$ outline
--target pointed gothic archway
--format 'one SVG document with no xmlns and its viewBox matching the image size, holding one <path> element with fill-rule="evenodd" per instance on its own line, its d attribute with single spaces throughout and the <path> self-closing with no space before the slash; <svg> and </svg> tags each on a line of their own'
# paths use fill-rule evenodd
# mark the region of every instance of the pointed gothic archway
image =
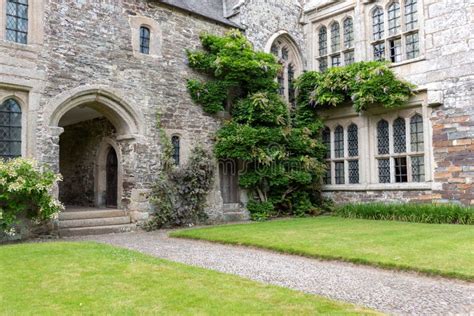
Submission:
<svg viewBox="0 0 474 316">
<path fill-rule="evenodd" d="M 49 124 L 55 145 L 51 149 L 51 155 L 55 160 L 48 162 L 63 175 L 63 182 L 59 184 L 58 196 L 66 206 L 87 207 L 104 207 L 123 208 L 122 201 L 126 196 L 130 196 L 132 188 L 128 186 L 124 189 L 123 175 L 124 165 L 133 161 L 133 150 L 129 150 L 142 134 L 142 117 L 119 96 L 102 89 L 88 89 L 66 94 L 57 98 L 58 102 L 49 106 L 50 117 Z"/>
</svg>

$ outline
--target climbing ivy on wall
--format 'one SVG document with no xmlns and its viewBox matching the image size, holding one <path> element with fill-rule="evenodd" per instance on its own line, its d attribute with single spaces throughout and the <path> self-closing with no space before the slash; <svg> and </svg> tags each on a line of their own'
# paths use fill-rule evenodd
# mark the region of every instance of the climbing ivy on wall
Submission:
<svg viewBox="0 0 474 316">
<path fill-rule="evenodd" d="M 194 101 L 202 106 L 207 113 L 214 114 L 225 109 L 231 112 L 231 119 L 225 121 L 217 134 L 214 152 L 218 159 L 239 161 L 245 167 L 243 173 L 239 175 L 240 186 L 248 190 L 251 198 L 248 208 L 254 219 L 263 219 L 270 216 L 286 214 L 299 215 L 319 212 L 320 197 L 319 193 L 320 179 L 324 169 L 323 157 L 325 149 L 318 140 L 322 124 L 313 110 L 302 105 L 294 116 L 290 111 L 288 105 L 277 93 L 277 85 L 275 79 L 281 66 L 273 55 L 255 51 L 250 43 L 240 32 L 232 31 L 222 37 L 206 34 L 201 36 L 203 51 L 188 51 L 189 65 L 206 76 L 206 80 L 188 80 L 188 87 Z"/>
<path fill-rule="evenodd" d="M 399 107 L 406 103 L 413 94 L 414 85 L 399 79 L 390 68 L 388 62 L 374 61 L 369 62 L 360 62 L 344 67 L 333 67 L 322 73 L 316 72 L 308 72 L 301 76 L 298 81 L 298 85 L 300 89 L 300 101 L 310 103 L 316 108 L 321 108 L 352 103 L 355 110 L 358 112 L 365 110 L 371 105 L 380 105 L 386 108 L 394 108 Z"/>
</svg>

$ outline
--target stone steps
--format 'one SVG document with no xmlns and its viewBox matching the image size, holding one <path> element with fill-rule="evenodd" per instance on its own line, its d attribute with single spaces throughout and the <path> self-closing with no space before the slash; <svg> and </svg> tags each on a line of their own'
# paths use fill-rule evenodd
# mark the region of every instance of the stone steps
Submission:
<svg viewBox="0 0 474 316">
<path fill-rule="evenodd" d="M 106 209 L 97 210 L 91 209 L 72 209 L 61 213 L 59 216 L 59 221 L 58 225 L 59 231 L 59 235 L 63 237 L 75 236 L 92 235 L 128 232 L 136 230 L 136 225 L 131 223 L 131 219 L 124 210 Z"/>
</svg>

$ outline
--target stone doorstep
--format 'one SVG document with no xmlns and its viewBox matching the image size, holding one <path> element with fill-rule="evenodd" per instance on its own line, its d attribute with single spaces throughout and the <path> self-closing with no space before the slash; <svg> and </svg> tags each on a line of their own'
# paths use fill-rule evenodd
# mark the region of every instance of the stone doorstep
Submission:
<svg viewBox="0 0 474 316">
<path fill-rule="evenodd" d="M 94 235 L 109 234 L 118 233 L 131 232 L 136 230 L 137 226 L 134 224 L 126 224 L 122 225 L 116 225 L 102 226 L 88 227 L 84 227 L 64 228 L 59 230 L 59 235 L 62 237 L 83 236 L 88 235 Z"/>
<path fill-rule="evenodd" d="M 129 216 L 119 216 L 121 217 L 98 218 L 83 219 L 63 220 L 59 220 L 59 229 L 66 228 L 83 227 L 106 226 L 115 225 L 130 224 L 131 220 Z"/>
<path fill-rule="evenodd" d="M 111 209 L 109 210 L 99 210 L 77 211 L 66 211 L 59 214 L 59 221 L 68 220 L 91 219 L 96 218 L 105 218 L 118 217 L 127 216 L 127 212 L 122 210 Z"/>
</svg>

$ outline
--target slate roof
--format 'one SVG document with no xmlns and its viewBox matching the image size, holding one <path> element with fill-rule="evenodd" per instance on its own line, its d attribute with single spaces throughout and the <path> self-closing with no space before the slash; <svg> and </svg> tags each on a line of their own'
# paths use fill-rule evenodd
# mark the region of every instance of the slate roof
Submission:
<svg viewBox="0 0 474 316">
<path fill-rule="evenodd" d="M 240 26 L 224 17 L 223 0 L 158 0 L 158 2 L 173 6 L 192 13 L 205 17 L 229 26 L 240 28 Z"/>
</svg>

